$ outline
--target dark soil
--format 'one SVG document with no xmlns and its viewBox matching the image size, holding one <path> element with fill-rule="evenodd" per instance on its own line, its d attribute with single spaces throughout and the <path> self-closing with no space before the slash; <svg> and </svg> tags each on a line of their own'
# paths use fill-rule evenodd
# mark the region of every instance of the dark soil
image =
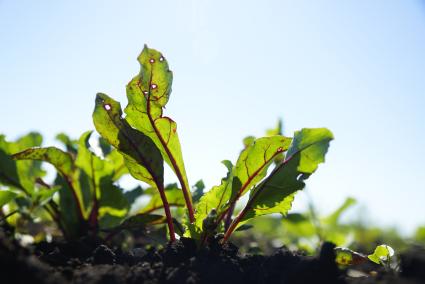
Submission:
<svg viewBox="0 0 425 284">
<path fill-rule="evenodd" d="M 198 251 L 192 239 L 182 239 L 161 249 L 136 248 L 126 252 L 109 248 L 98 240 L 89 239 L 66 243 L 41 243 L 34 247 L 24 248 L 0 230 L 0 259 L 1 283 L 27 284 L 48 283 L 80 283 L 84 284 L 101 283 L 113 284 L 130 283 L 291 283 L 425 283 L 425 251 L 420 249 L 412 250 L 401 257 L 402 274 L 380 273 L 375 277 L 351 278 L 347 277 L 344 271 L 338 269 L 334 261 L 334 244 L 325 243 L 317 257 L 311 257 L 289 251 L 283 248 L 269 256 L 255 255 L 240 255 L 238 248 L 230 243 L 221 246 L 217 240 L 212 240 L 209 246 Z"/>
</svg>

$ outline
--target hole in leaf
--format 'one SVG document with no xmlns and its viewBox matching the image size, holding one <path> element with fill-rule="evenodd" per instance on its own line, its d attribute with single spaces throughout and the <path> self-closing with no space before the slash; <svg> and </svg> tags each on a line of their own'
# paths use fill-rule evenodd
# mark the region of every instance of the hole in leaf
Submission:
<svg viewBox="0 0 425 284">
<path fill-rule="evenodd" d="M 151 89 L 156 89 L 158 86 L 155 84 L 151 84 Z"/>
<path fill-rule="evenodd" d="M 151 58 L 149 61 L 151 64 L 155 62 L 155 59 Z"/>
<path fill-rule="evenodd" d="M 277 150 L 278 152 L 282 152 L 283 150 L 282 146 L 281 148 L 280 146 Z"/>
<path fill-rule="evenodd" d="M 104 107 L 104 109 L 108 111 L 112 109 L 110 108 L 112 108 L 110 104 L 105 104 Z"/>
<path fill-rule="evenodd" d="M 165 60 L 163 56 L 162 55 L 159 59 L 160 63 L 161 62 Z"/>
</svg>

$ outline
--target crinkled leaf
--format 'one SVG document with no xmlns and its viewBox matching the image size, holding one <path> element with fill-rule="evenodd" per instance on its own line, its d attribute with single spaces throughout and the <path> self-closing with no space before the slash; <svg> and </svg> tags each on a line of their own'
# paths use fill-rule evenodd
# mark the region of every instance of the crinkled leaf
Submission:
<svg viewBox="0 0 425 284">
<path fill-rule="evenodd" d="M 394 254 L 394 250 L 390 246 L 383 244 L 385 245 L 380 245 L 376 247 L 374 253 L 369 255 L 368 256 L 369 260 L 378 264 L 382 264 L 388 261 Z"/>
<path fill-rule="evenodd" d="M 167 103 L 171 92 L 172 78 L 172 73 L 169 69 L 168 63 L 161 53 L 145 46 L 138 59 L 141 65 L 141 69 L 139 74 L 131 80 L 127 86 L 127 92 L 128 104 L 125 110 L 126 118 L 131 125 L 151 138 L 160 151 L 163 157 L 166 162 L 176 174 L 183 188 L 187 191 L 190 191 L 182 155 L 180 143 L 177 132 L 177 124 L 169 117 L 162 116 L 163 108 Z"/>
<path fill-rule="evenodd" d="M 290 147 L 287 152 L 285 161 L 274 169 L 272 173 L 255 188 L 251 192 L 245 214 L 241 221 L 245 221 L 254 217 L 274 213 L 280 213 L 284 215 L 288 212 L 291 207 L 295 192 L 305 187 L 304 180 L 308 178 L 317 168 L 320 163 L 324 162 L 324 158 L 329 146 L 329 142 L 333 139 L 332 133 L 328 130 L 324 128 L 319 128 L 315 129 L 305 129 L 295 132 L 294 138 Z"/>
<path fill-rule="evenodd" d="M 119 151 L 124 156 L 125 162 L 132 176 L 149 184 L 155 188 L 158 184 L 163 185 L 163 160 L 160 152 L 151 139 L 144 134 L 132 128 L 122 116 L 122 112 L 120 104 L 116 101 L 104 94 L 97 94 L 96 99 L 96 104 L 93 116 L 95 126 L 100 135 Z"/>
</svg>

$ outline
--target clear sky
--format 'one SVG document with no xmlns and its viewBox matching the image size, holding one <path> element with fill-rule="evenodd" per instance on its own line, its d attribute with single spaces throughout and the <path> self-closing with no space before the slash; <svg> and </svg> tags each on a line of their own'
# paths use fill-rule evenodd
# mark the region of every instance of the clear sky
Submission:
<svg viewBox="0 0 425 284">
<path fill-rule="evenodd" d="M 94 129 L 91 118 L 96 93 L 102 91 L 126 104 L 125 85 L 140 69 L 136 59 L 144 43 L 163 52 L 167 58 L 174 73 L 173 92 L 165 113 L 178 122 L 178 129 L 189 179 L 192 184 L 202 177 L 208 187 L 218 183 L 226 171 L 219 161 L 226 159 L 235 161 L 242 146 L 241 139 L 249 134 L 259 136 L 268 128 L 274 126 L 278 117 L 283 118 L 287 136 L 303 127 L 329 127 L 337 138 L 332 143 L 325 163 L 308 181 L 309 192 L 320 210 L 325 213 L 342 202 L 346 196 L 356 197 L 361 204 L 366 206 L 369 220 L 381 225 L 395 225 L 409 233 L 417 224 L 425 224 L 425 188 L 424 184 L 425 130 L 425 2 L 420 0 L 286 1 L 175 0 L 171 1 L 26 1 L 0 0 L 0 132 L 12 139 L 31 130 L 38 130 L 46 136 L 46 145 L 54 143 L 54 134 L 64 131 L 75 137 L 89 129 Z M 294 208 L 302 208 L 305 198 L 301 195 Z"/>
</svg>

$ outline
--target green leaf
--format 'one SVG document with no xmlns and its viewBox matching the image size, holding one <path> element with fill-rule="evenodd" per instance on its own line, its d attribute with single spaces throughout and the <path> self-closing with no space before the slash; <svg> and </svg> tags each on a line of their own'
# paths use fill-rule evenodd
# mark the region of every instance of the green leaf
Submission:
<svg viewBox="0 0 425 284">
<path fill-rule="evenodd" d="M 39 188 L 33 195 L 32 200 L 36 202 L 38 206 L 43 206 L 47 204 L 47 203 L 51 201 L 54 195 L 60 188 L 59 186 L 55 186 L 51 188 Z"/>
<path fill-rule="evenodd" d="M 124 156 L 125 162 L 132 176 L 151 185 L 152 187 L 163 186 L 163 160 L 160 152 L 151 139 L 142 133 L 132 128 L 122 116 L 122 112 L 120 104 L 116 101 L 104 94 L 97 94 L 96 99 L 96 103 L 93 115 L 93 118 L 96 129 L 103 138 L 114 147 Z"/>
<path fill-rule="evenodd" d="M 0 208 L 12 201 L 17 195 L 18 194 L 13 191 L 9 190 L 0 190 Z"/>
<path fill-rule="evenodd" d="M 33 191 L 36 178 L 44 176 L 45 172 L 41 168 L 41 162 L 37 161 L 16 161 L 12 159 L 12 154 L 23 150 L 29 147 L 41 146 L 42 138 L 40 134 L 33 132 L 21 137 L 14 142 L 7 142 L 4 135 L 0 135 L 0 183 L 19 189 L 30 195 Z"/>
<path fill-rule="evenodd" d="M 234 168 L 232 180 L 232 199 L 239 198 L 247 192 L 266 176 L 268 168 L 272 163 L 275 157 L 287 150 L 291 143 L 291 139 L 280 135 L 278 136 L 264 137 L 255 140 L 246 148 L 242 151 Z"/>
<path fill-rule="evenodd" d="M 36 160 L 43 161 L 47 162 L 51 164 L 60 172 L 64 175 L 68 176 L 72 175 L 73 167 L 73 161 L 71 155 L 55 147 L 48 147 L 44 148 L 30 148 L 18 153 L 14 154 L 13 157 L 16 160 Z"/>
<path fill-rule="evenodd" d="M 79 178 L 79 186 L 85 200 L 86 208 L 92 210 L 92 214 L 97 214 L 94 210 L 98 210 L 98 216 L 100 219 L 107 214 L 110 216 L 108 222 L 103 222 L 101 226 L 109 226 L 118 224 L 126 215 L 129 209 L 129 205 L 121 189 L 113 184 L 117 168 L 116 164 L 108 158 L 102 159 L 97 156 L 91 151 L 89 141 L 92 131 L 87 131 L 80 137 L 79 141 L 78 152 L 75 164 L 80 169 Z M 112 221 L 111 216 L 116 218 Z"/>
<path fill-rule="evenodd" d="M 333 139 L 332 133 L 328 130 L 324 128 L 319 128 L 315 129 L 303 129 L 295 133 L 292 143 L 287 152 L 285 161 L 275 168 L 272 173 L 255 188 L 251 192 L 243 218 L 239 221 L 245 221 L 256 216 L 277 213 L 286 214 L 292 206 L 292 202 L 296 191 L 303 189 L 305 185 L 304 180 L 308 178 L 317 168 L 320 163 L 324 162 L 324 158 L 329 146 L 329 142 Z"/>
<path fill-rule="evenodd" d="M 131 80 L 127 86 L 127 92 L 128 104 L 125 109 L 126 117 L 130 125 L 150 137 L 161 152 L 162 156 L 166 162 L 176 174 L 181 184 L 183 191 L 188 193 L 187 197 L 190 201 L 189 187 L 181 150 L 180 142 L 177 132 L 177 124 L 170 118 L 162 115 L 163 110 L 169 99 L 171 91 L 172 79 L 172 73 L 169 69 L 168 63 L 161 53 L 153 49 L 148 48 L 146 44 L 138 59 L 141 65 L 141 69 L 139 74 Z"/>
<path fill-rule="evenodd" d="M 376 247 L 374 253 L 369 255 L 368 256 L 369 260 L 370 260 L 375 263 L 380 264 L 382 264 L 389 261 L 394 254 L 394 250 L 389 246 L 384 244 Z"/>
<path fill-rule="evenodd" d="M 367 260 L 367 257 L 361 254 L 351 250 L 347 248 L 337 247 L 334 250 L 336 255 L 335 262 L 338 264 L 343 266 L 356 265 L 363 263 Z"/>
<path fill-rule="evenodd" d="M 185 205 L 185 201 L 181 189 L 178 188 L 176 184 L 172 184 L 172 185 L 166 187 L 165 190 L 165 194 L 167 199 L 170 206 L 173 206 L 180 207 Z M 159 209 L 163 208 L 163 204 L 159 193 L 158 190 L 154 190 L 150 200 L 148 204 L 142 209 L 141 209 L 139 213 L 147 214 Z"/>
<path fill-rule="evenodd" d="M 227 177 L 223 178 L 220 185 L 214 187 L 207 192 L 200 198 L 199 202 L 196 207 L 195 214 L 195 228 L 200 231 L 202 231 L 204 219 L 208 216 L 213 209 L 219 212 L 218 208 L 220 208 L 229 200 L 231 191 L 227 190 L 226 192 L 226 188 L 228 185 L 229 179 L 232 169 L 230 162 L 226 161 L 221 162 L 225 165 L 228 170 Z"/>
</svg>

